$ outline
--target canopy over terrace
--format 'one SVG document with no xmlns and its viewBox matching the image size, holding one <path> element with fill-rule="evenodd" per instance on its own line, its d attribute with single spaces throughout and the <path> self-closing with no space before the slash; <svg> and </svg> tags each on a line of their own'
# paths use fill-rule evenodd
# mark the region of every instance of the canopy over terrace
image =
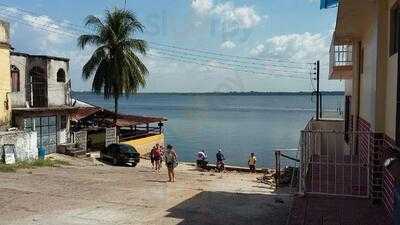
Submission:
<svg viewBox="0 0 400 225">
<path fill-rule="evenodd" d="M 102 129 L 115 126 L 118 128 L 119 132 L 120 139 L 128 139 L 151 135 L 152 134 L 159 134 L 162 132 L 163 122 L 167 121 L 167 119 L 162 117 L 154 117 L 131 115 L 118 114 L 117 117 L 116 123 L 114 123 L 115 113 L 109 110 L 100 107 L 94 106 L 87 106 L 83 107 L 77 107 L 76 111 L 71 114 L 71 120 L 74 124 L 74 130 L 87 129 Z M 149 125 L 154 124 L 153 127 Z"/>
</svg>

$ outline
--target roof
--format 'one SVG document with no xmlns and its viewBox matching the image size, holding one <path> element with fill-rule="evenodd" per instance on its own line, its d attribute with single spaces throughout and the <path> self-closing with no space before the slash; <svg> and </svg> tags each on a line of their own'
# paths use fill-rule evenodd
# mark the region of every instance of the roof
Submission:
<svg viewBox="0 0 400 225">
<path fill-rule="evenodd" d="M 37 55 L 25 53 L 17 52 L 13 51 L 9 53 L 11 54 L 9 55 L 16 56 L 20 56 L 30 58 L 36 58 L 51 59 L 61 61 L 69 62 L 70 59 L 61 57 L 54 56 L 42 55 Z"/>
<path fill-rule="evenodd" d="M 76 108 L 68 106 L 57 106 L 53 107 L 49 107 L 31 108 L 12 108 L 12 113 L 16 115 L 43 115 L 43 116 L 52 114 L 56 113 L 57 114 L 66 114 L 74 112 L 76 109 Z"/>
<path fill-rule="evenodd" d="M 76 107 L 77 110 L 71 114 L 71 121 L 78 122 L 85 119 L 94 118 L 101 118 L 107 121 L 113 122 L 115 114 L 114 112 L 105 109 L 100 107 Z M 119 127 L 127 127 L 137 125 L 145 124 L 162 122 L 168 119 L 161 117 L 152 117 L 144 116 L 130 115 L 118 114 L 116 125 Z"/>
<path fill-rule="evenodd" d="M 100 109 L 102 108 L 94 107 L 79 107 L 75 108 L 78 109 L 72 114 L 71 115 L 71 120 L 75 122 L 77 122 L 90 116 L 102 110 Z"/>
</svg>

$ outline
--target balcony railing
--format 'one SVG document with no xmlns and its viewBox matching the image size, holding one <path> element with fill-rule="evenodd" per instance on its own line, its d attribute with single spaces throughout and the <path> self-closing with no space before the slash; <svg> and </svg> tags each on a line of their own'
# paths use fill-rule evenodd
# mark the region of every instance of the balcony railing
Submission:
<svg viewBox="0 0 400 225">
<path fill-rule="evenodd" d="M 352 77 L 353 69 L 353 44 L 351 40 L 337 40 L 335 36 L 334 37 L 331 45 L 330 54 L 330 79 L 349 79 Z"/>
</svg>

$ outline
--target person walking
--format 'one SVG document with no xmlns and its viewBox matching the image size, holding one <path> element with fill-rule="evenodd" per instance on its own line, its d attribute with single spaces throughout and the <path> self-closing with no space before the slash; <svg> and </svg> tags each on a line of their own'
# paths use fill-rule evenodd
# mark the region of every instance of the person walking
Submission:
<svg viewBox="0 0 400 225">
<path fill-rule="evenodd" d="M 157 145 L 156 145 L 154 153 L 155 169 L 158 173 L 160 173 L 161 163 L 161 159 L 162 155 L 161 148 Z"/>
<path fill-rule="evenodd" d="M 154 147 L 152 148 L 150 153 L 150 157 L 152 168 L 153 169 L 155 169 L 155 162 L 154 155 L 156 148 L 156 146 L 152 146 Z"/>
<path fill-rule="evenodd" d="M 169 182 L 175 182 L 175 172 L 174 170 L 178 163 L 177 162 L 177 155 L 172 145 L 168 145 L 164 154 L 165 162 L 166 166 L 168 170 Z"/>
<path fill-rule="evenodd" d="M 251 153 L 248 160 L 248 165 L 251 173 L 255 173 L 256 163 L 256 158 L 255 153 Z"/>
</svg>

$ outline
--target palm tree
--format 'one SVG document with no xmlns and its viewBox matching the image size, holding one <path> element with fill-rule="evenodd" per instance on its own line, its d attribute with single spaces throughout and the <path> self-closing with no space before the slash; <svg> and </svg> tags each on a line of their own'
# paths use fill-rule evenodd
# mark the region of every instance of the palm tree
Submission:
<svg viewBox="0 0 400 225">
<path fill-rule="evenodd" d="M 128 10 L 115 8 L 112 11 L 106 10 L 104 20 L 92 15 L 88 16 L 85 20 L 85 25 L 93 32 L 89 34 L 83 34 L 78 39 L 78 46 L 83 49 L 89 45 L 97 47 L 93 54 L 83 67 L 82 74 L 83 79 L 87 80 L 93 76 L 92 90 L 99 95 L 102 91 L 105 99 L 114 98 L 115 103 L 114 107 L 115 113 L 114 123 L 116 123 L 118 110 L 118 101 L 121 96 L 126 95 L 136 94 L 139 88 L 145 86 L 146 82 L 145 78 L 148 73 L 147 69 L 137 54 L 146 55 L 147 44 L 144 40 L 133 38 L 134 35 L 139 32 L 143 33 L 144 27 L 138 20 L 133 12 Z"/>
</svg>

